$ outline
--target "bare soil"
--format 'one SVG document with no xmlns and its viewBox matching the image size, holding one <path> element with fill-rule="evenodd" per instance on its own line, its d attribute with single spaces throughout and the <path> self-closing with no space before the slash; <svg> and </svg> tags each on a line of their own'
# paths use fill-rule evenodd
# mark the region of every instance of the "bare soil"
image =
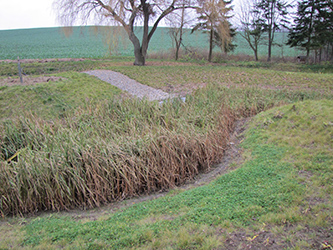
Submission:
<svg viewBox="0 0 333 250">
<path fill-rule="evenodd" d="M 87 59 L 79 58 L 52 58 L 50 59 L 20 59 L 20 62 L 23 63 L 39 63 L 56 62 L 74 61 L 83 61 Z M 4 62 L 5 63 L 16 63 L 19 61 L 15 60 L 5 59 L 7 60 L 0 60 L 0 63 Z"/>
<path fill-rule="evenodd" d="M 16 77 L 9 77 L 0 79 L 0 86 L 9 86 L 22 85 L 26 86 L 30 85 L 34 85 L 38 83 L 44 83 L 52 81 L 58 81 L 63 80 L 66 78 L 51 76 L 45 76 L 35 77 L 23 76 L 23 83 L 20 82 L 20 78 Z"/>
</svg>

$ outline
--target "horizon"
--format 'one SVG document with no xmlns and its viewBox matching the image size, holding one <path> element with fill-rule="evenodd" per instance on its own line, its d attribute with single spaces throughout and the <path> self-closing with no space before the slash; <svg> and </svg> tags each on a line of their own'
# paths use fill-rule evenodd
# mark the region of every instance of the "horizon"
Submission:
<svg viewBox="0 0 333 250">
<path fill-rule="evenodd" d="M 32 0 L 28 1 L 24 1 L 18 4 L 14 1 L 0 1 L 0 31 L 15 30 L 41 28 L 46 28 L 67 27 L 62 25 L 57 20 L 57 14 L 56 10 L 53 5 L 54 0 Z M 233 13 L 236 17 L 241 1 L 242 0 L 233 0 L 231 5 L 235 7 Z M 94 26 L 97 24 L 94 22 L 87 24 L 87 26 Z M 158 27 L 165 27 L 165 24 L 161 23 Z M 76 26 L 80 26 L 78 21 Z M 235 22 L 232 22 L 235 27 Z"/>
</svg>

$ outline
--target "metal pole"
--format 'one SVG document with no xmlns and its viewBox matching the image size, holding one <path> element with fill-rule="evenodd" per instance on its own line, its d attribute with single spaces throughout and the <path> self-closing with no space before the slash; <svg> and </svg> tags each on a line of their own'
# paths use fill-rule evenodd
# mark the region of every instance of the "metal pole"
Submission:
<svg viewBox="0 0 333 250">
<path fill-rule="evenodd" d="M 18 69 L 21 85 L 23 82 L 22 73 L 22 69 L 21 68 L 19 56 L 18 57 Z"/>
</svg>

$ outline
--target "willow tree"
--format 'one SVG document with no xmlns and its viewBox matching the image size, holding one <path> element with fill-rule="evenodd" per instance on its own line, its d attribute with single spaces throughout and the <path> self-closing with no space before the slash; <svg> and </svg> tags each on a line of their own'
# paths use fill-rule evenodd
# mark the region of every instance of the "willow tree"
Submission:
<svg viewBox="0 0 333 250">
<path fill-rule="evenodd" d="M 90 20 L 105 22 L 107 20 L 114 22 L 123 27 L 127 33 L 129 40 L 133 43 L 135 59 L 134 65 L 145 65 L 146 57 L 149 43 L 153 35 L 162 19 L 175 10 L 183 8 L 189 8 L 192 6 L 184 6 L 183 1 L 177 0 L 59 0 L 54 2 L 54 3 L 58 10 L 58 16 L 62 24 L 71 26 L 77 22 L 84 22 Z M 143 25 L 143 34 L 141 42 L 135 33 L 133 28 L 138 24 Z M 152 23 L 152 27 L 148 26 Z"/>
<path fill-rule="evenodd" d="M 228 6 L 231 4 L 231 1 L 221 0 L 198 0 L 200 8 L 197 8 L 198 18 L 198 22 L 192 30 L 192 32 L 197 30 L 201 30 L 205 31 L 209 33 L 209 50 L 208 61 L 210 62 L 212 58 L 212 52 L 214 45 L 218 44 L 221 45 L 221 50 L 226 51 L 232 41 L 234 30 L 231 30 L 231 25 L 229 21 L 231 17 L 227 15 L 233 8 Z M 215 40 L 218 39 L 218 41 Z"/>
</svg>

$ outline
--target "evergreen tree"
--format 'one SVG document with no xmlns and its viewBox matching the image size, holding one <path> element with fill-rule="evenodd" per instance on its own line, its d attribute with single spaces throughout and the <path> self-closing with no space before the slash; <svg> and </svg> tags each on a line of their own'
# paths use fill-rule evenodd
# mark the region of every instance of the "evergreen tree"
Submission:
<svg viewBox="0 0 333 250">
<path fill-rule="evenodd" d="M 321 61 L 321 55 L 326 47 L 326 58 L 332 58 L 333 52 L 332 46 L 333 44 L 333 5 L 332 0 L 303 0 L 299 2 L 296 17 L 294 20 L 294 25 L 291 30 L 288 36 L 288 40 L 287 45 L 290 45 L 292 47 L 300 47 L 305 49 L 308 57 L 309 57 L 310 51 L 314 50 L 318 51 L 319 61 Z"/>
<path fill-rule="evenodd" d="M 317 53 L 315 54 L 319 56 L 319 63 L 322 59 L 323 54 L 327 60 L 333 59 L 333 47 L 332 49 L 333 41 L 333 0 L 316 0 L 316 16 L 314 22 L 315 41 L 316 49 Z"/>
<path fill-rule="evenodd" d="M 314 28 L 313 28 L 315 16 L 315 0 L 304 0 L 298 3 L 297 16 L 294 20 L 295 24 L 288 35 L 287 45 L 289 45 L 292 47 L 300 47 L 305 48 L 307 53 L 307 57 L 308 57 L 311 49 L 313 49 L 315 42 L 314 40 L 315 38 Z"/>
<path fill-rule="evenodd" d="M 268 56 L 267 61 L 270 61 L 271 59 L 272 48 L 275 34 L 275 32 L 281 29 L 281 27 L 287 28 L 285 27 L 289 22 L 287 17 L 288 13 L 288 9 L 292 6 L 286 2 L 282 0 L 260 0 L 257 4 L 254 12 L 259 14 L 259 18 L 258 18 L 257 22 L 263 24 L 264 30 L 268 36 Z"/>
</svg>

